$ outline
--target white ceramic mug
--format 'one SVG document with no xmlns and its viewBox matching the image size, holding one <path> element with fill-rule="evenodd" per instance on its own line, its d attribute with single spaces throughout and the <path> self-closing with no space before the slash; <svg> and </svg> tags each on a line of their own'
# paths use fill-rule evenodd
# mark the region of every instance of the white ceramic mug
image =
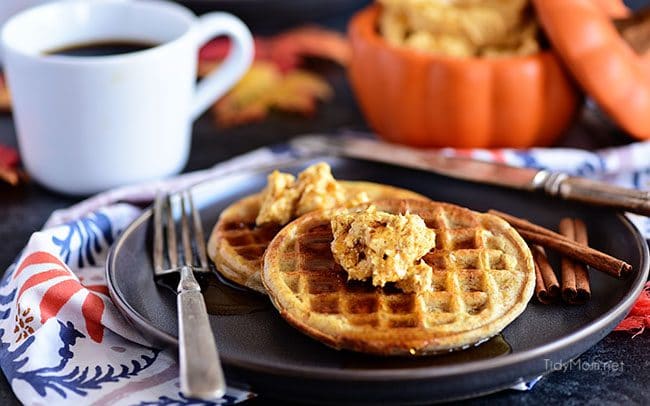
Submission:
<svg viewBox="0 0 650 406">
<path fill-rule="evenodd" d="M 198 18 L 189 10 L 177 4 L 158 0 L 91 0 L 71 0 L 43 5 L 19 13 L 8 21 L 2 31 L 5 70 L 12 97 L 13 111 L 22 161 L 30 175 L 46 187 L 68 194 L 88 194 L 125 184 L 159 178 L 177 173 L 185 166 L 189 153 L 192 121 L 237 82 L 249 67 L 253 57 L 253 42 L 250 32 L 240 20 L 230 14 L 215 12 Z M 47 55 L 47 51 L 76 44 L 111 40 L 127 40 L 160 44 L 148 49 L 125 54 L 102 56 L 77 56 Z M 229 54 L 218 70 L 196 84 L 198 50 L 205 42 L 218 35 L 229 36 L 233 45 Z"/>
<path fill-rule="evenodd" d="M 12 16 L 17 13 L 23 10 L 46 2 L 52 1 L 54 0 L 4 0 L 0 2 L 0 27 Z"/>
</svg>

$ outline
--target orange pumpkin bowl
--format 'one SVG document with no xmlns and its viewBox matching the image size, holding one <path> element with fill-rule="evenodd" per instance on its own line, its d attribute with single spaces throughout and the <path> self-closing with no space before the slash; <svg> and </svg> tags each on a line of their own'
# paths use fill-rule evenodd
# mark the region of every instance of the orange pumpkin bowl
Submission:
<svg viewBox="0 0 650 406">
<path fill-rule="evenodd" d="M 377 28 L 380 6 L 372 5 L 358 12 L 351 20 L 348 30 L 353 53 L 348 70 L 349 80 L 360 107 L 369 125 L 382 138 L 388 141 L 422 147 L 524 147 L 549 145 L 555 142 L 570 125 L 582 96 L 553 53 L 545 51 L 531 56 L 499 58 L 451 58 L 391 45 L 384 40 Z"/>
</svg>

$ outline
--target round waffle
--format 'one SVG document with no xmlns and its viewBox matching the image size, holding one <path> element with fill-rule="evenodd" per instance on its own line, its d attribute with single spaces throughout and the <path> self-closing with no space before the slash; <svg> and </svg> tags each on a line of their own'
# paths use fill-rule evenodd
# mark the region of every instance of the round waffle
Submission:
<svg viewBox="0 0 650 406">
<path fill-rule="evenodd" d="M 421 216 L 428 227 L 436 231 L 436 247 L 423 257 L 432 268 L 432 292 L 405 293 L 388 283 L 383 289 L 365 281 L 347 281 L 347 275 L 334 259 L 329 246 L 333 239 L 330 221 L 331 212 L 322 211 L 309 213 L 291 222 L 280 231 L 270 244 L 265 254 L 262 281 L 275 306 L 289 323 L 306 334 L 332 347 L 385 355 L 415 354 L 421 355 L 462 348 L 479 343 L 497 334 L 523 312 L 534 291 L 535 273 L 531 252 L 522 238 L 508 223 L 495 216 L 440 202 L 392 199 L 373 203 L 378 210 L 395 214 L 408 212 Z"/>
<path fill-rule="evenodd" d="M 216 266 L 219 273 L 231 281 L 262 293 L 266 293 L 260 278 L 260 272 L 262 265 L 262 259 L 267 246 L 283 226 L 272 224 L 256 226 L 255 221 L 261 205 L 261 192 L 246 197 L 232 204 L 222 212 L 218 221 L 213 229 L 207 245 L 208 254 Z M 366 193 L 370 200 L 392 198 L 427 199 L 423 196 L 408 190 L 376 183 L 356 181 L 340 181 L 348 197 L 352 198 L 362 192 Z"/>
</svg>

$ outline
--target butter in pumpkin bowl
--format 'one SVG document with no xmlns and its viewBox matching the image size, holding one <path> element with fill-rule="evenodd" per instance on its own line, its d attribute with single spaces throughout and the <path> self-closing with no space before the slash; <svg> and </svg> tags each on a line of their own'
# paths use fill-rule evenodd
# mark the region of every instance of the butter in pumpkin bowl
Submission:
<svg viewBox="0 0 650 406">
<path fill-rule="evenodd" d="M 352 88 L 369 125 L 387 141 L 423 147 L 522 147 L 550 145 L 557 140 L 571 123 L 582 96 L 553 52 L 539 48 L 536 23 L 530 16 L 528 0 L 487 1 L 467 0 L 384 0 L 357 13 L 350 22 L 348 31 L 353 51 L 348 73 Z"/>
</svg>

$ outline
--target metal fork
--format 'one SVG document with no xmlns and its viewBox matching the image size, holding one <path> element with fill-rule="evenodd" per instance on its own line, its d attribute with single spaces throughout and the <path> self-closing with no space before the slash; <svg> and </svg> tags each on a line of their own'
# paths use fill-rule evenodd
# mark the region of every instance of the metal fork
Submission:
<svg viewBox="0 0 650 406">
<path fill-rule="evenodd" d="M 184 191 L 175 199 L 171 196 L 158 193 L 154 205 L 154 272 L 156 277 L 175 272 L 180 272 L 180 281 L 177 288 L 177 299 L 180 376 L 180 391 L 187 397 L 206 399 L 221 398 L 225 393 L 226 385 L 215 341 L 209 322 L 206 307 L 200 286 L 195 277 L 193 272 L 209 272 L 204 236 L 199 214 L 194 206 L 191 193 Z M 179 201 L 182 246 L 178 249 L 172 200 Z M 165 262 L 165 250 L 168 254 Z"/>
</svg>

